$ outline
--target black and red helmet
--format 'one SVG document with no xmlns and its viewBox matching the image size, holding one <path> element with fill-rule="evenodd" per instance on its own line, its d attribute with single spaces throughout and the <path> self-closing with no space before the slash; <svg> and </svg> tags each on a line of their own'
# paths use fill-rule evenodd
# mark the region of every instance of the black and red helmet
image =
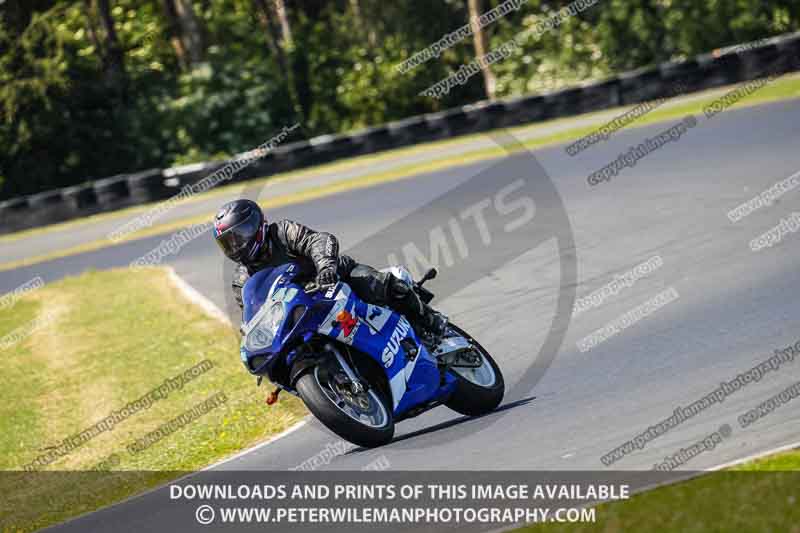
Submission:
<svg viewBox="0 0 800 533">
<path fill-rule="evenodd" d="M 214 230 L 215 240 L 227 257 L 236 262 L 246 262 L 256 257 L 264 243 L 266 219 L 259 205 L 250 200 L 242 199 L 225 204 L 216 215 L 214 222 Z"/>
</svg>

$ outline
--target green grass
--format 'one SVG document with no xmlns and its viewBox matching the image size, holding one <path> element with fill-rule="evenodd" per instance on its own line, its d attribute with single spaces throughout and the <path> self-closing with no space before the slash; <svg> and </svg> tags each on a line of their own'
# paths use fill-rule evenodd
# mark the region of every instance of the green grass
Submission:
<svg viewBox="0 0 800 533">
<path fill-rule="evenodd" d="M 19 470 L 65 438 L 89 428 L 110 414 L 202 361 L 209 360 L 214 367 L 159 400 L 47 466 L 39 473 L 4 474 L 0 483 L 4 495 L 0 503 L 0 531 L 31 531 L 94 510 L 174 478 L 175 472 L 197 470 L 256 443 L 298 422 L 306 413 L 301 403 L 287 394 L 270 409 L 263 404 L 266 387 L 257 390 L 254 380 L 243 368 L 239 358 L 238 335 L 233 329 L 203 314 L 173 288 L 165 269 L 147 269 L 137 272 L 126 270 L 90 273 L 58 282 L 25 296 L 14 307 L 0 311 L 0 337 L 49 311 L 56 318 L 18 345 L 0 353 L 0 373 L 3 377 L 3 400 L 0 405 L 0 470 Z M 128 445 L 220 391 L 229 401 L 135 455 L 127 450 Z M 86 472 L 114 457 L 111 473 Z"/>
<path fill-rule="evenodd" d="M 793 450 L 781 453 L 759 459 L 736 466 L 731 469 L 733 471 L 742 471 L 751 472 L 756 471 L 760 472 L 767 471 L 800 471 L 800 450 Z"/>
<path fill-rule="evenodd" d="M 500 146 L 471 151 L 426 162 L 403 165 L 391 170 L 361 176 L 317 188 L 269 198 L 261 203 L 264 208 L 282 207 L 374 185 L 411 178 L 419 174 L 443 170 L 503 156 L 522 149 L 530 150 L 573 141 L 596 130 L 603 122 L 595 125 L 571 128 L 565 131 L 532 139 L 515 146 Z M 489 136 L 494 132 L 486 132 L 369 155 L 277 175 L 248 182 L 249 187 L 264 185 L 269 182 L 299 180 L 324 172 L 367 166 L 379 162 L 432 149 L 449 147 Z M 791 74 L 780 78 L 739 101 L 732 109 L 800 97 L 800 76 Z M 691 113 L 700 114 L 705 106 L 714 101 L 718 96 L 704 96 L 693 101 L 671 106 L 664 105 L 642 117 L 626 129 L 630 129 L 681 118 Z M 122 211 L 97 215 L 93 217 L 20 232 L 0 238 L 0 243 L 11 243 L 25 236 L 38 235 L 61 229 L 96 223 L 103 220 L 120 219 L 148 210 L 151 206 L 139 206 Z M 0 264 L 0 272 L 112 246 L 107 238 L 17 261 Z M 165 233 L 210 220 L 214 213 L 209 213 L 157 225 L 123 239 L 128 241 Z M 513 135 L 528 134 L 539 129 L 571 121 L 580 117 L 568 117 L 538 124 L 516 127 L 505 130 Z M 243 186 L 236 184 L 223 187 L 186 201 L 190 203 L 201 199 L 226 195 Z M 616 109 L 618 115 L 630 108 L 630 106 Z M 596 116 L 594 112 L 579 118 Z"/>
<path fill-rule="evenodd" d="M 28 450 L 42 442 L 45 437 L 40 412 L 31 401 L 4 401 L 0 402 L 0 470 L 7 470 L 12 467 L 17 457 L 21 457 Z M 19 399 L 34 399 L 44 394 L 44 386 L 31 371 L 31 350 L 26 346 L 20 346 L 12 358 L 0 351 L 0 365 L 2 376 L 3 398 Z M 0 337 L 29 324 L 36 318 L 42 305 L 33 301 L 24 301 L 16 304 L 12 311 L 0 312 Z"/>
<path fill-rule="evenodd" d="M 743 464 L 726 470 L 709 473 L 693 479 L 638 494 L 626 501 L 603 504 L 596 508 L 597 522 L 580 524 L 540 524 L 520 529 L 518 533 L 562 532 L 579 533 L 644 532 L 655 531 L 667 533 L 750 532 L 800 532 L 800 451 L 794 450 Z"/>
</svg>

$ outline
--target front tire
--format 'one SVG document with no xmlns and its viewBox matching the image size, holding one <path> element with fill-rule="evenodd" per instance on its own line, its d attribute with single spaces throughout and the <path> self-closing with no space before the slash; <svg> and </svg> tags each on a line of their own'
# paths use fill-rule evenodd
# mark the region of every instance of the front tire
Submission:
<svg viewBox="0 0 800 533">
<path fill-rule="evenodd" d="M 394 435 L 394 423 L 392 410 L 388 407 L 388 403 L 378 389 L 372 388 L 358 395 L 353 395 L 344 386 L 337 382 L 336 370 L 333 365 L 319 365 L 310 369 L 297 380 L 296 388 L 301 398 L 311 413 L 329 429 L 342 438 L 362 447 L 371 448 L 381 446 L 391 442 Z"/>
<path fill-rule="evenodd" d="M 451 324 L 450 329 L 470 341 L 482 359 L 482 366 L 478 369 L 468 369 L 450 368 L 447 372 L 456 379 L 456 389 L 444 405 L 461 414 L 469 416 L 479 416 L 487 414 L 495 410 L 503 400 L 505 388 L 503 375 L 498 365 L 492 357 L 479 343 L 463 330 Z"/>
</svg>

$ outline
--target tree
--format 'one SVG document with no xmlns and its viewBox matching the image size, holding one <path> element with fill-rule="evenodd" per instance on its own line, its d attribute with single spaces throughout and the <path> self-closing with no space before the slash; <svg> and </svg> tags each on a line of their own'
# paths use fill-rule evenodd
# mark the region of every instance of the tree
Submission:
<svg viewBox="0 0 800 533">
<path fill-rule="evenodd" d="M 274 55 L 281 71 L 281 76 L 295 112 L 301 123 L 307 115 L 301 103 L 296 73 L 290 61 L 290 54 L 293 48 L 293 40 L 288 15 L 283 0 L 253 0 L 258 13 L 261 24 L 265 31 L 268 45 L 270 50 Z"/>
<path fill-rule="evenodd" d="M 272 0 L 272 4 L 277 15 L 280 25 L 283 43 L 288 48 L 292 46 L 292 34 L 284 0 Z"/>
<path fill-rule="evenodd" d="M 111 13 L 111 7 L 108 0 L 83 0 L 87 8 L 87 23 L 91 37 L 95 44 L 106 76 L 106 82 L 123 102 L 128 100 L 128 77 L 125 71 L 125 55 L 114 25 L 114 17 Z M 95 12 L 97 15 L 103 30 L 101 39 L 94 20 Z"/>
<path fill-rule="evenodd" d="M 477 58 L 481 57 L 488 53 L 488 40 L 485 32 L 479 25 L 479 17 L 483 13 L 482 0 L 468 0 L 468 8 L 469 20 L 473 33 L 473 39 L 476 57 Z M 481 63 L 481 69 L 483 77 L 485 94 L 487 99 L 494 99 L 497 82 L 489 64 L 487 63 Z"/>
<path fill-rule="evenodd" d="M 571 0 L 538 0 L 519 3 L 519 10 L 502 17 L 483 30 L 474 25 L 482 10 L 498 6 L 502 0 L 405 0 L 401 2 L 373 0 L 0 0 L 0 200 L 126 172 L 222 158 L 248 149 L 284 125 L 301 122 L 304 137 L 348 131 L 491 98 L 527 94 L 556 89 L 669 60 L 680 60 L 716 48 L 800 30 L 799 0 L 715 0 L 711 3 L 692 0 L 611 0 L 595 3 L 546 32 L 530 32 L 510 56 L 482 70 L 482 82 L 459 85 L 439 100 L 419 95 L 423 90 L 449 76 L 463 64 L 545 21 Z M 468 15 L 474 31 L 473 41 L 450 47 L 439 56 L 408 70 L 396 68 L 461 25 Z"/>
<path fill-rule="evenodd" d="M 162 6 L 167 22 L 167 28 L 180 63 L 185 70 L 205 60 L 205 42 L 204 29 L 194 10 L 190 0 L 162 0 Z"/>
<path fill-rule="evenodd" d="M 377 45 L 377 38 L 374 25 L 367 23 L 362 13 L 361 4 L 360 0 L 349 0 L 351 9 L 355 23 L 362 35 L 366 35 L 366 39 L 371 49 L 374 49 Z"/>
</svg>

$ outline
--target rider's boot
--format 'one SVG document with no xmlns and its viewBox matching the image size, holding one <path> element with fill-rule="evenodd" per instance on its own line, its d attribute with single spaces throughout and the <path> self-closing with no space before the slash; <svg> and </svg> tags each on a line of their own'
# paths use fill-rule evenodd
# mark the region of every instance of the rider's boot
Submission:
<svg viewBox="0 0 800 533">
<path fill-rule="evenodd" d="M 448 318 L 440 312 L 438 312 L 426 304 L 423 304 L 424 312 L 421 318 L 424 324 L 423 328 L 428 334 L 426 341 L 430 346 L 435 347 L 440 344 L 446 333 L 448 322 Z"/>
<path fill-rule="evenodd" d="M 445 334 L 448 322 L 446 317 L 421 301 L 418 295 L 408 283 L 392 276 L 389 288 L 389 296 L 393 308 L 405 316 L 418 334 L 429 346 L 437 346 Z"/>
</svg>

